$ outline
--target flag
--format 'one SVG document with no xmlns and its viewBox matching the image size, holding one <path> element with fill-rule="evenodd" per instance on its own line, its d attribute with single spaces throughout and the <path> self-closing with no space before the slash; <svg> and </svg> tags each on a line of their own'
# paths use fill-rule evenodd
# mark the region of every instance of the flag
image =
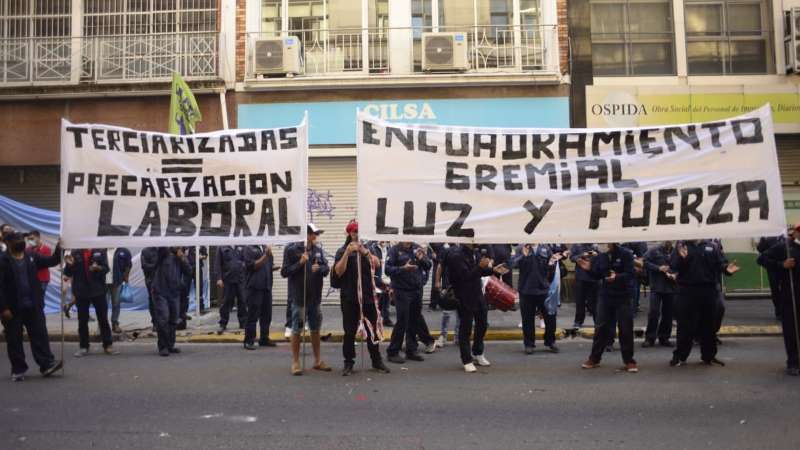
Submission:
<svg viewBox="0 0 800 450">
<path fill-rule="evenodd" d="M 169 124 L 169 133 L 182 135 L 187 134 L 193 134 L 195 131 L 195 124 L 203 119 L 194 96 L 189 87 L 182 78 L 178 72 L 173 72 L 173 77 L 171 89 L 171 98 Z"/>
<path fill-rule="evenodd" d="M 555 315 L 560 305 L 560 285 L 561 281 L 560 270 L 560 265 L 557 261 L 555 264 L 555 272 L 554 277 L 549 287 L 547 298 L 545 300 L 545 308 L 548 315 Z"/>
</svg>

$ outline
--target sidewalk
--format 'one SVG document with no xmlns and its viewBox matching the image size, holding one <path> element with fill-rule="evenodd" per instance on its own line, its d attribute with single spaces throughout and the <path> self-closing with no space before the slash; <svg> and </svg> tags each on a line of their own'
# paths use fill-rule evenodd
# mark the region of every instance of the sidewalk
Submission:
<svg viewBox="0 0 800 450">
<path fill-rule="evenodd" d="M 781 334 L 780 324 L 774 318 L 772 303 L 767 299 L 727 300 L 724 325 L 720 333 L 720 337 L 747 336 L 776 336 Z M 228 331 L 221 335 L 217 334 L 219 315 L 215 309 L 199 317 L 190 312 L 193 319 L 188 322 L 188 330 L 178 331 L 178 341 L 200 343 L 242 343 L 243 330 L 239 330 L 236 313 L 232 312 Z M 490 311 L 487 340 L 521 340 L 520 316 L 518 311 Z M 122 312 L 120 324 L 124 332 L 120 335 L 115 335 L 116 340 L 126 341 L 149 339 L 155 339 L 156 335 L 151 330 L 150 318 L 147 311 Z M 562 304 L 557 320 L 557 338 L 576 337 L 591 338 L 594 334 L 592 318 L 588 316 L 583 327 L 577 335 L 567 335 L 564 330 L 571 328 L 574 316 L 574 304 Z M 328 342 L 340 342 L 342 337 L 341 314 L 338 305 L 323 305 L 323 336 L 330 334 Z M 273 311 L 273 320 L 271 328 L 271 338 L 279 342 L 284 340 L 285 306 L 274 306 Z M 423 314 L 433 336 L 438 338 L 442 311 L 429 311 L 425 305 Z M 72 319 L 64 319 L 65 341 L 77 341 L 77 314 L 73 311 Z M 51 340 L 61 340 L 61 318 L 57 315 L 46 317 Z M 638 338 L 642 336 L 647 320 L 647 306 L 643 298 L 642 310 L 635 318 L 634 323 Z M 89 324 L 92 338 L 96 340 L 97 330 L 96 321 Z M 452 340 L 455 315 L 453 311 L 450 318 L 449 333 Z M 543 330 L 537 327 L 537 340 L 543 336 Z M 386 328 L 385 333 L 387 339 L 391 332 L 391 328 Z"/>
</svg>

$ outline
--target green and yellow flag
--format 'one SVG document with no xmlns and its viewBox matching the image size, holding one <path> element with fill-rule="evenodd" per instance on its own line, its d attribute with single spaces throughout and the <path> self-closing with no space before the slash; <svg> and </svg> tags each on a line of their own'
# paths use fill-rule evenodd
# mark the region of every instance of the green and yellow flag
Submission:
<svg viewBox="0 0 800 450">
<path fill-rule="evenodd" d="M 202 121 L 202 116 L 194 96 L 189 87 L 182 78 L 178 72 L 173 72 L 171 92 L 171 99 L 169 123 L 169 133 L 179 135 L 192 134 L 195 132 L 195 123 Z"/>
</svg>

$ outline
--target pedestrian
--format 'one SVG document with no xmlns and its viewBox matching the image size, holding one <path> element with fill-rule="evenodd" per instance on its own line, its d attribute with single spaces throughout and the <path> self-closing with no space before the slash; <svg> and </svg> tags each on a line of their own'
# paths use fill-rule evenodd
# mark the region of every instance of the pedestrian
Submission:
<svg viewBox="0 0 800 450">
<path fill-rule="evenodd" d="M 671 257 L 670 269 L 677 273 L 678 292 L 676 309 L 677 325 L 677 345 L 670 362 L 670 366 L 680 366 L 685 364 L 691 352 L 694 338 L 697 337 L 700 343 L 702 362 L 708 365 L 715 364 L 722 366 L 726 365 L 717 358 L 716 325 L 716 312 L 720 294 L 717 287 L 721 272 L 731 276 L 740 269 L 735 263 L 728 263 L 720 249 L 709 240 L 690 240 L 677 243 L 676 250 Z"/>
<path fill-rule="evenodd" d="M 489 367 L 491 364 L 484 354 L 484 339 L 488 325 L 488 310 L 486 301 L 483 294 L 481 278 L 495 273 L 503 275 L 507 269 L 501 267 L 495 271 L 492 266 L 492 260 L 477 247 L 472 244 L 463 244 L 451 248 L 447 255 L 446 266 L 447 273 L 454 290 L 455 296 L 458 300 L 458 310 L 459 321 L 458 342 L 461 360 L 466 373 L 473 373 L 477 371 L 476 365 Z M 474 327 L 475 331 L 471 348 L 470 339 Z"/>
<path fill-rule="evenodd" d="M 40 233 L 36 230 L 32 230 L 27 233 L 26 238 L 27 247 L 28 251 L 34 252 L 44 258 L 49 258 L 53 253 L 49 246 L 46 245 L 41 239 Z M 41 286 L 42 304 L 44 304 L 45 295 L 50 281 L 50 268 L 44 267 L 37 271 L 37 278 Z"/>
<path fill-rule="evenodd" d="M 494 265 L 503 265 L 506 267 L 511 268 L 513 265 L 512 257 L 514 248 L 511 244 L 491 244 L 492 254 L 492 258 Z M 513 272 L 510 270 L 499 278 L 507 285 L 513 287 Z"/>
<path fill-rule="evenodd" d="M 182 352 L 176 346 L 176 331 L 181 319 L 180 315 L 181 301 L 180 297 L 183 289 L 187 274 L 192 272 L 184 248 L 180 247 L 171 247 L 169 248 L 159 248 L 158 263 L 153 281 L 153 294 L 155 303 L 157 332 L 158 336 L 157 345 L 159 355 L 165 357 Z"/>
<path fill-rule="evenodd" d="M 643 258 L 648 250 L 648 246 L 646 242 L 627 242 L 622 244 L 622 246 L 629 249 L 633 254 L 635 264 L 634 269 L 636 274 L 643 266 Z M 634 276 L 630 281 L 631 297 L 632 295 L 634 317 L 641 310 L 640 306 L 641 288 L 641 283 L 638 276 Z"/>
<path fill-rule="evenodd" d="M 112 313 L 111 318 L 112 332 L 118 334 L 122 332 L 119 322 L 121 306 L 121 300 L 120 296 L 122 285 L 128 283 L 132 266 L 132 255 L 129 249 L 122 247 L 116 249 L 112 255 L 112 262 L 111 270 L 112 274 L 111 295 Z"/>
<path fill-rule="evenodd" d="M 46 257 L 33 250 L 26 251 L 25 236 L 20 233 L 11 233 L 7 232 L 3 234 L 7 246 L 6 251 L 0 254 L 0 316 L 4 329 L 7 346 L 7 351 L 11 366 L 11 379 L 16 382 L 24 380 L 28 369 L 23 346 L 23 326 L 27 333 L 32 354 L 43 376 L 48 377 L 63 367 L 63 362 L 55 359 L 50 349 L 49 339 L 44 312 L 44 295 L 42 291 L 43 285 L 37 275 L 37 271 L 58 265 L 61 260 L 60 242 L 56 245 L 55 253 Z"/>
<path fill-rule="evenodd" d="M 788 238 L 777 242 L 759 255 L 757 263 L 772 271 L 778 276 L 777 282 L 779 286 L 780 304 L 784 344 L 787 357 L 786 368 L 787 375 L 794 376 L 800 376 L 800 355 L 798 347 L 798 331 L 800 327 L 800 267 L 797 263 L 800 258 L 800 225 L 791 230 Z"/>
<path fill-rule="evenodd" d="M 782 320 L 782 302 L 780 289 L 781 285 L 780 279 L 782 275 L 781 272 L 786 270 L 782 267 L 769 266 L 764 268 L 766 269 L 771 299 L 773 303 L 775 317 L 778 321 Z M 777 245 L 786 245 L 786 241 L 784 236 L 777 236 L 773 237 L 761 237 L 757 245 L 757 250 L 760 256 L 768 250 Z M 789 232 L 794 231 L 790 229 Z"/>
<path fill-rule="evenodd" d="M 434 272 L 433 289 L 437 291 L 437 298 L 441 299 L 442 294 L 452 286 L 447 273 L 446 266 L 447 257 L 451 248 L 450 244 L 444 244 L 436 244 L 435 250 L 436 258 L 438 262 L 436 271 Z M 458 318 L 457 314 L 442 308 L 442 314 L 440 324 L 440 334 L 437 342 L 437 346 L 443 348 L 447 345 L 448 331 L 451 316 L 455 316 L 454 336 L 455 335 L 454 341 L 457 345 L 458 340 L 457 338 L 459 326 Z"/>
<path fill-rule="evenodd" d="M 292 334 L 291 338 L 292 356 L 292 364 L 291 371 L 292 375 L 298 376 L 303 374 L 300 361 L 301 334 L 307 323 L 310 333 L 314 361 L 313 370 L 328 372 L 332 370 L 322 359 L 321 354 L 320 333 L 322 322 L 321 302 L 323 281 L 330 271 L 323 249 L 317 245 L 318 237 L 324 232 L 310 222 L 307 226 L 307 234 L 306 241 L 293 243 L 286 247 L 280 275 L 288 279 L 289 300 L 292 304 Z"/>
<path fill-rule="evenodd" d="M 544 345 L 553 353 L 558 353 L 559 349 L 555 344 L 556 315 L 548 313 L 545 307 L 545 301 L 549 293 L 550 285 L 554 278 L 556 265 L 563 256 L 558 253 L 552 253 L 550 247 L 544 244 L 523 244 L 517 247 L 516 253 L 512 261 L 514 266 L 519 269 L 519 278 L 520 312 L 522 321 L 524 352 L 529 355 L 534 353 L 535 346 L 535 326 L 537 313 L 541 315 L 545 323 Z"/>
<path fill-rule="evenodd" d="M 382 360 L 379 344 L 383 336 L 383 330 L 378 310 L 379 306 L 374 283 L 374 270 L 380 263 L 377 257 L 370 252 L 368 247 L 359 241 L 358 226 L 357 221 L 351 221 L 345 229 L 347 236 L 343 246 L 337 250 L 333 271 L 331 275 L 331 285 L 340 289 L 341 308 L 344 333 L 342 348 L 344 360 L 343 376 L 353 375 L 354 371 L 356 353 L 355 348 L 355 340 L 358 335 L 366 342 L 373 370 L 383 374 L 390 372 Z"/>
<path fill-rule="evenodd" d="M 89 355 L 89 331 L 88 327 L 90 307 L 94 307 L 101 336 L 104 353 L 108 355 L 114 355 L 119 352 L 113 347 L 111 328 L 108 318 L 108 304 L 106 298 L 106 275 L 109 271 L 106 249 L 78 249 L 65 256 L 64 274 L 72 278 L 72 291 L 77 303 L 78 315 L 79 349 L 73 356 L 80 358 Z"/>
<path fill-rule="evenodd" d="M 672 241 L 664 241 L 659 245 L 649 249 L 643 259 L 643 265 L 649 279 L 650 293 L 650 303 L 645 338 L 642 347 L 654 347 L 657 338 L 660 346 L 667 347 L 673 347 L 671 339 L 673 323 L 673 310 L 677 286 L 676 282 L 677 274 L 671 270 L 670 263 L 674 249 Z"/>
<path fill-rule="evenodd" d="M 587 311 L 593 316 L 595 316 L 595 308 L 598 298 L 598 281 L 591 276 L 576 263 L 580 259 L 590 260 L 598 254 L 598 248 L 596 244 L 575 244 L 570 249 L 570 259 L 575 264 L 575 287 L 574 302 L 576 310 L 575 312 L 573 328 L 578 329 L 582 327 L 584 323 Z"/>
<path fill-rule="evenodd" d="M 259 325 L 259 337 L 258 346 L 263 347 L 275 347 L 276 343 L 270 339 L 269 333 L 272 317 L 272 300 L 273 272 L 280 269 L 274 267 L 274 259 L 272 250 L 269 246 L 251 245 L 243 248 L 243 254 L 246 270 L 246 291 L 248 316 L 245 330 L 244 343 L 244 348 L 248 350 L 255 350 L 256 325 Z"/>
<path fill-rule="evenodd" d="M 609 243 L 606 251 L 591 258 L 583 257 L 577 260 L 578 266 L 589 276 L 595 279 L 601 280 L 600 290 L 594 318 L 595 326 L 595 332 L 590 356 L 581 366 L 585 369 L 592 369 L 598 367 L 611 336 L 615 333 L 615 321 L 619 330 L 619 338 L 622 358 L 624 365 L 621 370 L 631 373 L 638 373 L 638 365 L 634 358 L 633 333 L 633 316 L 630 283 L 630 278 L 634 276 L 633 252 L 616 243 Z"/>
<path fill-rule="evenodd" d="M 236 246 L 223 246 L 218 248 L 215 260 L 215 279 L 218 287 L 222 289 L 223 303 L 219 310 L 220 317 L 218 335 L 226 332 L 231 310 L 237 304 L 237 314 L 240 330 L 245 328 L 247 317 L 247 310 L 244 284 L 245 266 L 242 254 L 242 247 Z"/>
<path fill-rule="evenodd" d="M 417 361 L 424 361 L 423 357 L 418 354 L 417 333 L 420 325 L 422 305 L 422 289 L 424 285 L 425 271 L 430 270 L 432 265 L 423 248 L 411 242 L 402 242 L 390 248 L 386 264 L 386 272 L 391 278 L 391 286 L 395 296 L 396 322 L 387 351 L 387 358 L 391 363 L 403 364 L 406 360 Z M 406 359 L 399 355 L 404 342 Z"/>
<path fill-rule="evenodd" d="M 421 310 L 420 310 L 415 333 L 417 342 L 422 343 L 422 350 L 427 354 L 431 354 L 435 352 L 437 347 L 437 342 L 433 337 L 427 324 L 427 322 Z M 430 246 L 423 248 L 429 261 L 431 261 L 431 267 L 423 270 L 423 276 L 422 287 L 420 290 L 420 298 L 424 298 L 424 287 L 432 277 L 434 253 Z"/>
</svg>

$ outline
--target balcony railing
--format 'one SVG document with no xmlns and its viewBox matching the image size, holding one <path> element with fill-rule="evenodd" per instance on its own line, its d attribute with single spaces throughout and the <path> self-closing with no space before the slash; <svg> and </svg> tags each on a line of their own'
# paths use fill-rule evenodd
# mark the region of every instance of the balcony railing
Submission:
<svg viewBox="0 0 800 450">
<path fill-rule="evenodd" d="M 412 74 L 423 74 L 422 59 L 422 33 L 435 31 L 431 28 L 387 28 L 374 29 L 335 29 L 291 30 L 287 32 L 251 33 L 246 34 L 247 50 L 246 79 L 254 80 L 262 76 L 254 68 L 254 48 L 257 40 L 292 36 L 301 42 L 299 76 L 308 78 L 341 76 L 346 74 L 369 76 L 400 74 L 399 70 L 392 68 L 392 61 L 402 61 Z M 476 73 L 524 73 L 528 72 L 545 73 L 558 73 L 558 32 L 557 25 L 515 26 L 439 27 L 438 32 L 462 32 L 466 34 L 468 67 L 467 72 Z"/>
<path fill-rule="evenodd" d="M 219 34 L 215 32 L 195 33 L 80 37 L 34 38 L 12 38 L 0 39 L 0 85 L 63 84 L 114 82 L 158 82 L 171 80 L 172 72 L 177 71 L 190 80 L 219 78 Z"/>
</svg>

